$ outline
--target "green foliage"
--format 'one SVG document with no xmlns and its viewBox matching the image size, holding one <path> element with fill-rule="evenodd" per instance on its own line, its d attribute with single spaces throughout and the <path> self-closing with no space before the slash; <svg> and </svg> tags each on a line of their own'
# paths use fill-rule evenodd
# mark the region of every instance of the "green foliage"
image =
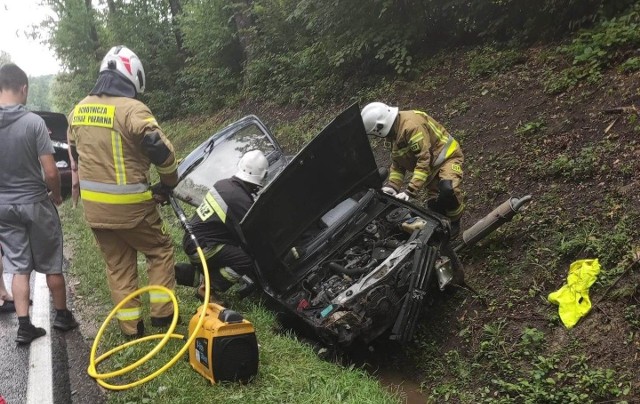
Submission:
<svg viewBox="0 0 640 404">
<path fill-rule="evenodd" d="M 51 88 L 54 77 L 53 75 L 45 75 L 47 76 L 29 77 L 29 90 L 27 106 L 30 110 L 45 111 L 52 111 L 51 94 Z"/>
<path fill-rule="evenodd" d="M 528 373 L 512 381 L 498 377 L 491 381 L 500 392 L 497 398 L 488 398 L 483 402 L 498 403 L 520 402 L 533 403 L 555 403 L 559 404 L 570 403 L 580 404 L 597 400 L 614 398 L 628 394 L 630 388 L 620 383 L 615 372 L 611 369 L 591 368 L 588 364 L 587 358 L 583 356 L 572 356 L 568 365 L 561 365 L 556 357 L 536 356 L 531 364 L 532 369 Z"/>
<path fill-rule="evenodd" d="M 636 4 L 625 15 L 604 20 L 593 29 L 583 31 L 568 45 L 560 47 L 560 52 L 569 56 L 573 65 L 547 78 L 545 88 L 548 93 L 560 93 L 582 81 L 596 82 L 600 79 L 603 70 L 618 64 L 623 71 L 634 71 L 640 69 L 640 62 L 638 57 L 628 57 L 640 44 L 640 4 Z"/>
<path fill-rule="evenodd" d="M 630 226 L 631 218 L 625 217 L 614 227 L 613 231 L 597 231 L 602 228 L 600 224 L 590 221 L 581 224 L 576 228 L 569 231 L 564 235 L 558 246 L 558 251 L 561 256 L 573 260 L 577 258 L 598 258 L 603 268 L 607 268 L 607 272 L 600 276 L 599 281 L 615 275 L 610 272 L 621 260 L 628 252 L 629 246 L 633 238 Z"/>
<path fill-rule="evenodd" d="M 470 52 L 469 70 L 472 76 L 476 78 L 489 76 L 504 72 L 516 64 L 524 62 L 525 58 L 522 52 L 516 49 L 508 49 L 500 50 L 492 46 L 486 46 L 474 50 Z"/>
<path fill-rule="evenodd" d="M 6 63 L 10 63 L 12 59 L 11 58 L 10 54 L 4 51 L 5 50 L 0 50 L 0 66 L 1 66 Z"/>
<path fill-rule="evenodd" d="M 239 311 L 253 323 L 260 343 L 260 364 L 258 376 L 250 384 L 220 383 L 213 385 L 194 371 L 186 360 L 180 360 L 172 367 L 153 380 L 128 390 L 108 393 L 104 399 L 109 403 L 266 403 L 370 403 L 389 404 L 399 402 L 399 397 L 383 388 L 379 383 L 362 369 L 347 367 L 321 360 L 310 346 L 301 342 L 291 335 L 280 332 L 276 316 L 257 299 L 239 300 L 230 295 L 234 309 Z M 76 297 L 83 303 L 76 308 L 84 323 L 100 326 L 102 321 L 113 307 L 103 269 L 104 263 L 90 230 L 82 218 L 82 206 L 74 210 L 67 201 L 61 208 L 65 241 L 72 252 L 69 271 L 77 282 Z M 183 345 L 183 340 L 172 339 L 153 359 L 126 375 L 108 381 L 115 384 L 131 383 L 153 372 L 171 360 Z M 99 372 L 109 372 L 131 364 L 150 351 L 157 342 L 148 342 L 130 347 L 99 364 Z M 190 317 L 201 303 L 193 297 L 194 289 L 178 285 L 176 289 L 182 320 L 175 332 L 179 334 L 188 335 L 187 323 Z M 174 214 L 166 207 L 162 212 L 176 246 L 177 260 L 186 260 L 180 247 L 182 231 Z M 99 354 L 126 342 L 120 334 L 118 327 L 113 323 L 108 325 L 99 347 Z M 141 286 L 147 283 L 144 258 L 139 269 Z M 144 308 L 148 310 L 148 298 L 145 294 L 142 298 Z"/>
<path fill-rule="evenodd" d="M 539 119 L 521 124 L 517 127 L 515 132 L 517 136 L 518 135 L 526 136 L 535 135 L 541 132 L 545 129 L 545 123 L 543 119 L 539 117 Z"/>
<path fill-rule="evenodd" d="M 425 69 L 425 58 L 451 44 L 527 42 L 587 26 L 598 16 L 610 14 L 629 4 L 632 0 L 543 0 L 539 2 L 524 0 L 418 0 L 409 2 L 396 0 L 374 0 L 366 3 L 344 0 L 335 0 L 329 5 L 310 0 L 269 0 L 197 1 L 177 0 L 113 1 L 99 7 L 82 0 L 45 0 L 56 16 L 43 22 L 43 26 L 50 34 L 49 42 L 68 73 L 53 88 L 54 102 L 60 110 L 67 110 L 91 89 L 103 54 L 114 44 L 125 44 L 135 51 L 144 63 L 147 79 L 147 92 L 142 98 L 159 118 L 166 119 L 187 114 L 210 112 L 232 104 L 240 97 L 258 97 L 263 100 L 304 105 L 334 102 L 348 93 L 356 94 L 364 88 L 377 86 L 385 76 L 399 77 L 416 75 Z M 473 77 L 480 77 L 499 73 L 523 60 L 522 53 L 514 50 L 498 50 L 498 44 L 487 46 L 472 57 L 469 68 Z M 549 84 L 549 91 L 557 91 L 575 84 L 579 72 L 573 71 L 565 79 Z M 610 35 L 597 41 L 605 42 L 612 36 L 618 38 L 629 33 L 615 32 L 615 26 Z M 575 59 L 592 57 L 585 42 L 581 53 Z M 636 62 L 631 59 L 624 69 L 635 69 Z M 602 58 L 602 50 L 593 50 L 595 57 Z"/>
</svg>

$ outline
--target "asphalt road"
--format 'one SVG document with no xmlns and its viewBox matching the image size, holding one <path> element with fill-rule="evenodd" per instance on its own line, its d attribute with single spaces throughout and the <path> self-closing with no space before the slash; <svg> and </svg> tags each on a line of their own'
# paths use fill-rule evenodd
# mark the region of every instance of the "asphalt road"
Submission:
<svg viewBox="0 0 640 404">
<path fill-rule="evenodd" d="M 15 313 L 0 313 L 0 394 L 8 404 L 49 404 L 87 403 L 98 404 L 106 402 L 104 395 L 95 382 L 86 374 L 86 370 L 90 346 L 77 329 L 64 333 L 50 328 L 55 314 L 53 310 L 44 275 L 39 278 L 33 272 L 31 283 L 32 298 L 34 303 L 31 309 L 32 323 L 48 330 L 47 336 L 39 338 L 30 345 L 22 346 L 15 343 L 18 322 Z M 5 284 L 10 288 L 12 275 L 4 274 Z"/>
</svg>

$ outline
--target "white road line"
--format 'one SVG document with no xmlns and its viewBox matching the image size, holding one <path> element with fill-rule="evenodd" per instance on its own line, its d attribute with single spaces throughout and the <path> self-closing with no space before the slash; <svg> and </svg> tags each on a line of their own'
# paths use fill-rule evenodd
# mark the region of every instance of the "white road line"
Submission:
<svg viewBox="0 0 640 404">
<path fill-rule="evenodd" d="M 33 324 L 46 330 L 47 334 L 33 341 L 30 346 L 29 367 L 29 374 L 27 392 L 27 404 L 53 404 L 53 388 L 52 365 L 50 314 L 50 295 L 46 280 L 46 275 L 34 272 L 36 276 L 32 295 L 33 297 L 33 304 L 31 318 Z"/>
</svg>

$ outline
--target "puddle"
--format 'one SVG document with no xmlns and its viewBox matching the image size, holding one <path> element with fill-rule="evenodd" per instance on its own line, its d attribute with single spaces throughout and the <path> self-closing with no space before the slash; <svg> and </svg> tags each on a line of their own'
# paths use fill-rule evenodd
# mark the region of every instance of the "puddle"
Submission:
<svg viewBox="0 0 640 404">
<path fill-rule="evenodd" d="M 421 391 L 420 384 L 410 380 L 407 380 L 406 377 L 399 373 L 393 371 L 381 370 L 374 374 L 374 375 L 380 382 L 383 385 L 393 392 L 398 392 L 401 398 L 403 403 L 410 404 L 422 404 L 427 403 L 427 397 Z"/>
</svg>

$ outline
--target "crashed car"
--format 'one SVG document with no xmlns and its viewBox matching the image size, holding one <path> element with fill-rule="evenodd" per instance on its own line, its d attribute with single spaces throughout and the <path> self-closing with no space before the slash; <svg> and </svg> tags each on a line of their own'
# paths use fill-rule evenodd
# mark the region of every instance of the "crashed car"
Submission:
<svg viewBox="0 0 640 404">
<path fill-rule="evenodd" d="M 68 152 L 67 133 L 68 123 L 65 114 L 43 111 L 33 111 L 38 115 L 43 118 L 48 129 L 54 148 L 54 158 L 60 174 L 61 183 L 61 187 L 66 190 L 71 189 L 71 169 L 70 160 Z"/>
<path fill-rule="evenodd" d="M 449 240 L 451 228 L 446 218 L 416 205 L 396 199 L 380 191 L 385 174 L 379 171 L 356 104 L 338 116 L 293 158 L 287 159 L 265 126 L 255 117 L 247 117 L 210 138 L 190 154 L 179 166 L 179 182 L 173 196 L 196 207 L 215 181 L 233 175 L 238 160 L 243 153 L 256 148 L 264 151 L 270 163 L 270 180 L 240 224 L 247 250 L 254 258 L 257 280 L 263 291 L 288 311 L 313 328 L 316 334 L 327 343 L 348 346 L 356 341 L 369 342 L 383 335 L 403 343 L 411 339 L 420 313 L 430 296 L 443 290 L 455 281 L 462 282 L 462 266 Z"/>
</svg>

